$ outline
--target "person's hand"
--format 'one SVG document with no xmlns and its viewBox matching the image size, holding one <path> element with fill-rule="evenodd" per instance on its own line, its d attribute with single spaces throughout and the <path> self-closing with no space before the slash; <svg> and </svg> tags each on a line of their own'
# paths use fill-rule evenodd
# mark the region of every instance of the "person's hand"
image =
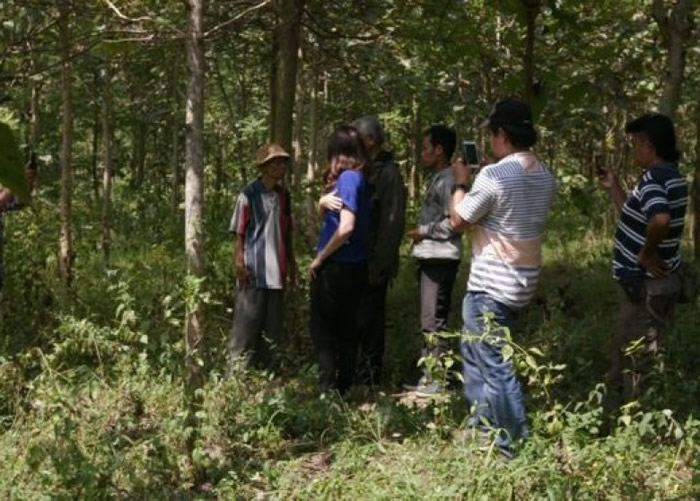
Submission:
<svg viewBox="0 0 700 501">
<path fill-rule="evenodd" d="M 319 201 L 319 205 L 321 209 L 327 210 L 335 212 L 339 212 L 343 206 L 343 202 L 341 198 L 337 196 L 337 190 L 333 190 L 333 191 L 321 197 Z"/>
<path fill-rule="evenodd" d="M 455 184 L 458 185 L 462 184 L 467 185 L 471 182 L 471 171 L 470 167 L 466 164 L 462 158 L 457 158 L 452 165 L 453 172 L 455 177 Z"/>
<path fill-rule="evenodd" d="M 609 190 L 613 188 L 617 181 L 617 178 L 613 172 L 609 169 L 602 168 L 598 168 L 597 173 L 599 180 L 600 187 L 605 190 Z"/>
<path fill-rule="evenodd" d="M 247 287 L 250 281 L 251 274 L 249 269 L 245 265 L 244 261 L 241 259 L 237 259 L 235 264 L 236 274 L 237 279 L 239 288 L 242 289 Z"/>
<path fill-rule="evenodd" d="M 417 228 L 410 230 L 406 233 L 406 236 L 414 241 L 414 242 L 418 242 L 425 238 L 425 237 L 426 236 L 421 233 L 420 228 L 417 227 Z"/>
<path fill-rule="evenodd" d="M 649 251 L 642 249 L 638 257 L 637 262 L 644 270 L 656 278 L 662 278 L 668 276 L 668 267 L 655 250 Z"/>
<path fill-rule="evenodd" d="M 322 261 L 319 256 L 316 256 L 313 260 L 309 266 L 309 276 L 310 280 L 314 280 L 317 276 L 320 268 L 322 264 Z"/>
</svg>

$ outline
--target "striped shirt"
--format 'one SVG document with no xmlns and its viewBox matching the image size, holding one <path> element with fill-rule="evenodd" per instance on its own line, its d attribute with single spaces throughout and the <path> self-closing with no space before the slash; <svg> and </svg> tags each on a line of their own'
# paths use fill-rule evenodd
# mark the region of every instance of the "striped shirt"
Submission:
<svg viewBox="0 0 700 501">
<path fill-rule="evenodd" d="M 658 247 L 659 256 L 664 260 L 669 270 L 676 271 L 680 265 L 680 244 L 684 226 L 684 221 L 688 200 L 688 184 L 674 164 L 661 162 L 646 170 L 623 206 L 616 232 L 613 259 L 613 277 L 617 280 L 624 276 L 644 274 L 644 270 L 637 264 L 637 259 L 645 242 L 648 222 L 653 215 L 661 213 L 669 213 L 671 218 L 668 234 Z"/>
<path fill-rule="evenodd" d="M 244 236 L 244 264 L 251 271 L 253 287 L 271 289 L 283 289 L 285 285 L 288 265 L 287 260 L 287 253 L 291 235 L 291 208 L 289 192 L 285 188 L 277 186 L 267 191 L 262 181 L 258 179 L 244 188 L 238 197 L 229 228 L 230 232 Z"/>
<path fill-rule="evenodd" d="M 472 258 L 467 290 L 484 292 L 503 304 L 516 309 L 525 306 L 533 296 L 541 268 L 541 247 L 550 208 L 556 192 L 556 180 L 550 170 L 540 163 L 533 153 L 528 151 L 508 155 L 497 163 L 484 167 L 476 178 L 471 190 L 456 208 L 457 214 L 466 221 L 474 225 L 472 237 Z"/>
</svg>

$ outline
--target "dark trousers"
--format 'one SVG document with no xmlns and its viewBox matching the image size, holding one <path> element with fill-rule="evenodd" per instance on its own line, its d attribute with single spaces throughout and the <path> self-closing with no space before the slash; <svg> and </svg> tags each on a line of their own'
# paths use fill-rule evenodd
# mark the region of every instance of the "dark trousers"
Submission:
<svg viewBox="0 0 700 501">
<path fill-rule="evenodd" d="M 229 344 L 230 366 L 230 374 L 236 366 L 247 367 L 251 361 L 262 368 L 270 368 L 272 364 L 272 357 L 271 348 L 282 339 L 284 324 L 284 292 L 280 290 L 265 289 L 252 287 L 247 287 L 237 291 L 233 325 Z"/>
<path fill-rule="evenodd" d="M 312 340 L 314 344 L 319 368 L 321 389 L 325 391 L 336 389 L 342 393 L 352 385 L 354 379 L 359 338 L 357 324 L 358 305 L 366 283 L 367 269 L 366 263 L 356 264 L 344 264 L 327 262 L 320 268 L 316 277 L 311 284 L 311 296 L 310 329 Z"/>
<path fill-rule="evenodd" d="M 434 259 L 422 259 L 417 261 L 420 285 L 421 307 L 421 330 L 423 334 L 448 331 L 448 318 L 450 309 L 453 287 L 460 262 L 456 260 Z M 423 357 L 430 356 L 439 357 L 447 348 L 446 340 L 438 339 L 435 346 L 424 345 L 422 352 Z"/>
<path fill-rule="evenodd" d="M 388 280 L 376 285 L 367 284 L 360 302 L 358 317 L 358 323 L 360 335 L 360 359 L 359 370 L 362 381 L 367 384 L 379 384 L 382 373 L 385 343 L 386 302 L 388 286 Z"/>
</svg>

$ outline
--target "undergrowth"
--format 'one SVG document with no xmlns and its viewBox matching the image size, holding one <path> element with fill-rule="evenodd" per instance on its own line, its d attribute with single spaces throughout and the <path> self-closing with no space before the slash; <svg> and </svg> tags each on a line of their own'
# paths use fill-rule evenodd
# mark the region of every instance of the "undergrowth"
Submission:
<svg viewBox="0 0 700 501">
<path fill-rule="evenodd" d="M 184 399 L 182 321 L 185 302 L 192 299 L 192 284 L 186 281 L 178 248 L 146 239 L 141 246 L 117 232 L 114 261 L 105 268 L 87 233 L 79 243 L 75 289 L 66 295 L 58 285 L 48 229 L 56 224 L 40 206 L 32 215 L 18 214 L 8 223 L 7 274 L 3 291 L 0 348 L 0 495 L 5 499 L 318 499 L 691 499 L 699 495 L 700 396 L 696 361 L 700 355 L 698 304 L 679 306 L 677 326 L 664 342 L 664 364 L 649 393 L 641 401 L 623 408 L 606 436 L 602 432 L 605 421 L 601 405 L 608 344 L 616 309 L 615 287 L 609 276 L 610 238 L 579 217 L 555 217 L 545 253 L 546 261 L 537 296 L 506 343 L 505 354 L 512 357 L 526 384 L 526 402 L 533 435 L 508 463 L 493 448 L 462 431 L 469 411 L 459 388 L 436 401 L 418 401 L 401 392 L 401 383 L 415 382 L 420 345 L 417 289 L 413 264 L 407 258 L 389 296 L 387 380 L 381 388 L 356 387 L 346 398 L 318 393 L 311 346 L 307 334 L 308 292 L 302 284 L 289 296 L 288 338 L 277 347 L 277 373 L 249 371 L 226 380 L 225 349 L 231 316 L 233 287 L 230 242 L 222 236 L 209 242 L 209 279 L 197 285 L 197 298 L 206 300 L 209 315 L 205 351 L 207 381 L 201 391 L 203 406 L 196 415 L 201 431 L 191 461 L 185 448 L 192 431 Z M 464 261 L 455 288 L 451 324 L 456 330 L 445 334 L 453 350 L 440 360 L 426 360 L 437 377 L 447 380 L 460 364 L 456 343 L 460 337 L 461 305 L 468 264 Z"/>
</svg>

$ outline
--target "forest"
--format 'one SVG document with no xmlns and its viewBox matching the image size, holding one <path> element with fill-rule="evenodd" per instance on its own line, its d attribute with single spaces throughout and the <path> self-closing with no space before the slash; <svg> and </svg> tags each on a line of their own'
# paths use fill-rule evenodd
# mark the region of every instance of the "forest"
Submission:
<svg viewBox="0 0 700 501">
<path fill-rule="evenodd" d="M 608 421 L 603 405 L 611 339 L 618 311 L 618 286 L 610 273 L 617 216 L 608 196 L 599 186 L 597 169 L 610 169 L 629 190 L 639 178 L 624 124 L 646 112 L 662 112 L 674 120 L 681 158 L 677 166 L 690 187 L 681 251 L 687 270 L 700 270 L 700 5 L 697 0 L 177 0 L 0 0 L 0 184 L 15 194 L 19 209 L 0 212 L 0 497 L 14 499 L 697 499 L 700 491 L 700 299 L 677 305 L 649 390 Z M 488 153 L 490 137 L 481 125 L 499 99 L 515 95 L 531 106 L 539 139 L 533 150 L 557 177 L 557 194 L 549 216 L 538 289 L 504 348 L 523 381 L 530 435 L 510 461 L 464 436 L 469 409 L 460 385 L 436 399 L 417 399 L 402 387 L 417 378 L 421 347 L 420 288 L 409 237 L 401 241 L 399 270 L 387 293 L 385 370 L 380 384 L 355 386 L 345 395 L 318 392 L 319 373 L 310 336 L 310 269 L 323 221 L 317 209 L 327 167 L 326 144 L 335 127 L 368 115 L 378 116 L 406 187 L 406 229 L 416 227 L 430 175 L 421 165 L 421 146 L 428 126 L 444 123 Z M 238 194 L 257 177 L 256 150 L 274 141 L 292 156 L 284 185 L 289 189 L 298 277 L 285 293 L 284 336 L 273 348 L 276 368 L 227 374 L 229 344 L 237 292 L 235 244 L 229 228 Z M 461 366 L 462 305 L 470 269 L 470 237 L 466 236 L 453 291 L 448 331 L 441 334 L 454 348 L 420 362 L 446 383 Z"/>
</svg>

